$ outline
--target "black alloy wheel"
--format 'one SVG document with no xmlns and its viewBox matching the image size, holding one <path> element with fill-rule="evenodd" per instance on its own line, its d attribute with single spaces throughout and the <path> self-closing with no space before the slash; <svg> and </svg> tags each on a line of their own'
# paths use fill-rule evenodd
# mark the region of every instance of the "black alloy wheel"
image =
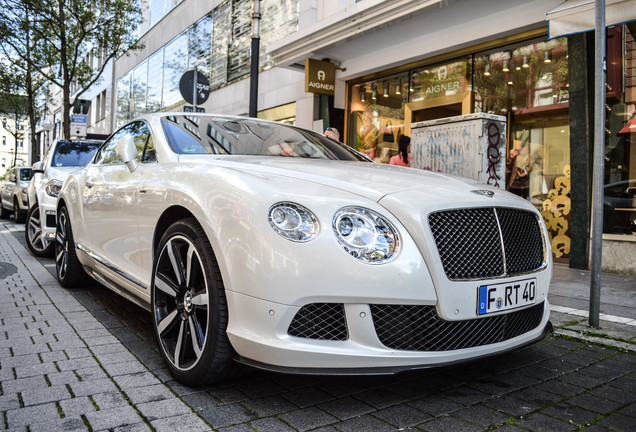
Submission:
<svg viewBox="0 0 636 432">
<path fill-rule="evenodd" d="M 217 262 L 205 233 L 195 219 L 186 219 L 174 223 L 164 234 L 159 245 L 153 268 L 151 299 L 154 329 L 163 359 L 174 377 L 186 385 L 203 386 L 231 378 L 236 374 L 238 367 L 233 361 L 234 353 L 226 333 L 228 314 L 223 284 Z"/>
<path fill-rule="evenodd" d="M 56 272 L 59 283 L 66 288 L 74 288 L 85 282 L 86 278 L 86 274 L 76 255 L 71 225 L 69 219 L 67 207 L 61 207 L 58 212 L 57 217 L 55 248 L 55 256 Z"/>
<path fill-rule="evenodd" d="M 37 257 L 49 257 L 53 256 L 54 248 L 54 243 L 45 239 L 42 232 L 42 221 L 40 215 L 39 205 L 32 206 L 27 214 L 25 232 L 26 242 L 29 249 L 32 254 Z"/>
</svg>

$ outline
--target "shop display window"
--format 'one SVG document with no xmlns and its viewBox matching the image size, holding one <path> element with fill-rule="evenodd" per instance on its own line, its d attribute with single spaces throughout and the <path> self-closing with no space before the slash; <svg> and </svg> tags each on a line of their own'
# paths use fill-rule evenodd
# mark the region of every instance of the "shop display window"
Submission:
<svg viewBox="0 0 636 432">
<path fill-rule="evenodd" d="M 625 25 L 620 25 L 608 29 L 607 50 L 608 64 L 606 102 L 606 128 L 603 216 L 603 231 L 605 235 L 636 236 L 636 44 L 634 37 L 636 30 L 636 21 Z"/>
<path fill-rule="evenodd" d="M 398 153 L 398 140 L 400 135 L 404 133 L 404 117 L 405 105 L 408 100 L 409 94 L 413 89 L 409 84 L 409 73 L 403 73 L 375 81 L 367 82 L 354 87 L 351 101 L 350 130 L 354 132 L 349 143 L 355 142 L 355 148 L 364 153 L 376 162 L 388 163 L 391 157 Z"/>
</svg>

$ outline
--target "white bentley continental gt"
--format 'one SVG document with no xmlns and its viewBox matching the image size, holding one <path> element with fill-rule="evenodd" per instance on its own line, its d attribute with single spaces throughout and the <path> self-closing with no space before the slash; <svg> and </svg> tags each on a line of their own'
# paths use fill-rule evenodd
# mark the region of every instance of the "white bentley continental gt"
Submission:
<svg viewBox="0 0 636 432">
<path fill-rule="evenodd" d="M 58 196 L 57 209 L 56 268 L 60 284 L 68 288 L 84 283 L 86 274 L 120 294 L 150 310 L 160 352 L 174 377 L 187 385 L 206 385 L 233 377 L 241 364 L 282 372 L 325 374 L 378 374 L 457 363 L 509 351 L 542 339 L 550 329 L 548 291 L 553 269 L 546 228 L 538 211 L 524 199 L 480 183 L 421 170 L 376 164 L 350 148 L 311 131 L 287 125 L 253 119 L 202 114 L 162 113 L 139 117 L 112 135 L 87 166 L 69 175 Z"/>
</svg>

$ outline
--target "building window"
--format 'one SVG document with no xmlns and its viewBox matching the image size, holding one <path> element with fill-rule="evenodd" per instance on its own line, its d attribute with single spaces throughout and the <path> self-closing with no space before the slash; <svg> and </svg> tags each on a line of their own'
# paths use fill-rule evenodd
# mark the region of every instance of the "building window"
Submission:
<svg viewBox="0 0 636 432">
<path fill-rule="evenodd" d="M 633 59 L 636 58 L 636 44 L 633 25 L 619 25 L 608 29 L 607 48 L 608 65 L 607 78 L 607 88 L 613 90 L 606 92 L 606 123 L 604 191 L 603 222 L 603 234 L 626 236 L 636 236 L 636 64 Z"/>
<path fill-rule="evenodd" d="M 3 136 L 2 141 L 2 145 L 5 146 L 6 146 L 6 136 Z"/>
</svg>

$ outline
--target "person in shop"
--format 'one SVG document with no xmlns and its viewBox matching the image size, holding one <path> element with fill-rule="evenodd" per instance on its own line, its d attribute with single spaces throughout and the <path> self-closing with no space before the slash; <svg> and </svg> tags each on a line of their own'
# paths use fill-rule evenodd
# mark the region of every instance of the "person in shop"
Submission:
<svg viewBox="0 0 636 432">
<path fill-rule="evenodd" d="M 409 167 L 410 165 L 410 138 L 405 135 L 400 135 L 398 142 L 398 154 L 392 157 L 391 158 L 389 164 L 394 165 Z"/>
<path fill-rule="evenodd" d="M 329 127 L 325 129 L 324 135 L 327 137 L 332 139 L 336 141 L 339 141 L 340 135 L 338 129 L 337 129 L 333 127 Z"/>
<path fill-rule="evenodd" d="M 523 198 L 528 199 L 529 195 L 529 173 L 533 165 L 533 161 L 530 152 L 529 146 L 520 143 L 510 151 L 510 161 L 508 165 L 510 176 L 508 181 L 507 190 Z"/>
</svg>

